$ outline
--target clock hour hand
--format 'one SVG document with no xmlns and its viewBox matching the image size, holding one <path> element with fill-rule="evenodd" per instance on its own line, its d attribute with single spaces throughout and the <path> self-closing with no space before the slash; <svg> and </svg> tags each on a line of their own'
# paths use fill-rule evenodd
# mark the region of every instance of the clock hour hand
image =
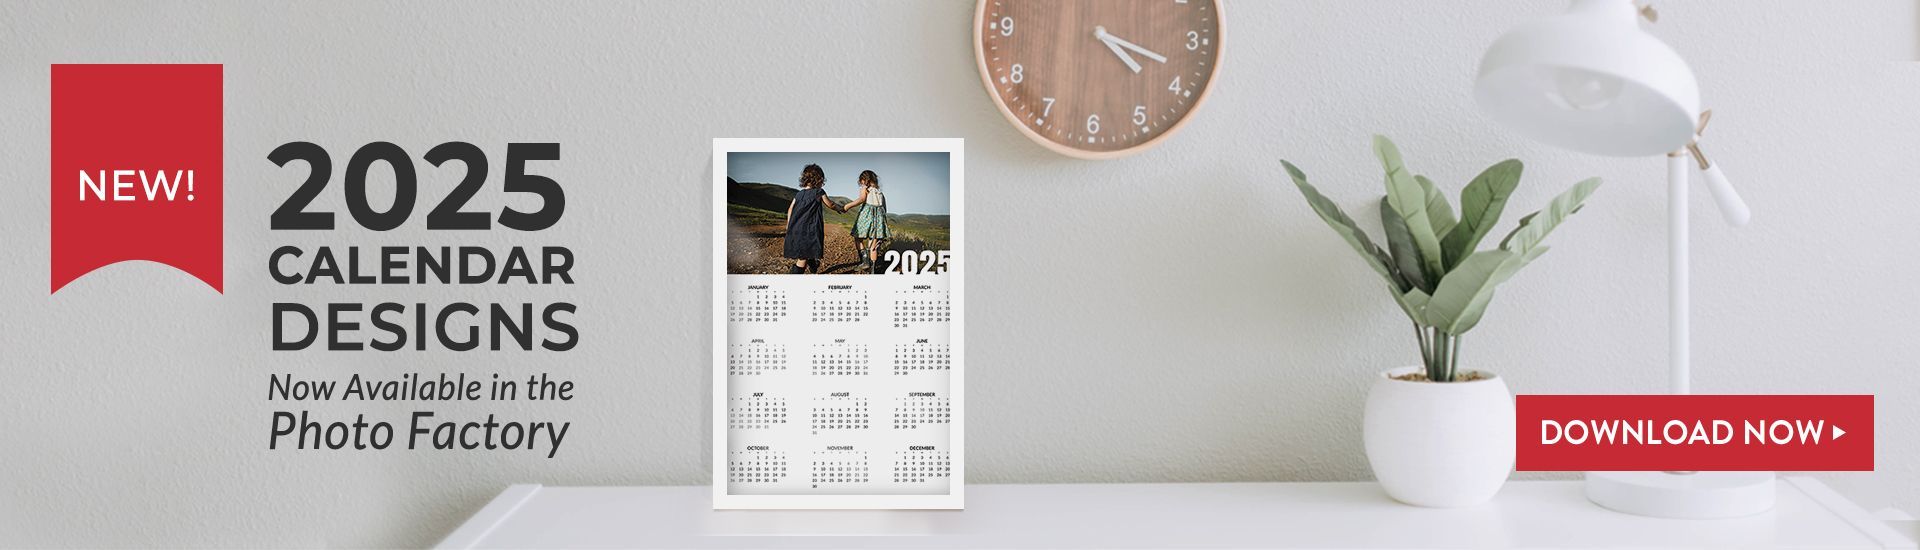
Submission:
<svg viewBox="0 0 1920 550">
<path fill-rule="evenodd" d="M 1156 53 L 1106 32 L 1105 27 L 1096 27 L 1095 36 L 1106 43 L 1111 47 L 1118 46 L 1137 52 L 1157 62 L 1166 63 L 1168 59 L 1164 56 Z"/>
<path fill-rule="evenodd" d="M 1142 68 L 1134 59 L 1113 42 L 1103 41 L 1103 43 L 1131 69 L 1136 74 L 1141 72 Z"/>
</svg>

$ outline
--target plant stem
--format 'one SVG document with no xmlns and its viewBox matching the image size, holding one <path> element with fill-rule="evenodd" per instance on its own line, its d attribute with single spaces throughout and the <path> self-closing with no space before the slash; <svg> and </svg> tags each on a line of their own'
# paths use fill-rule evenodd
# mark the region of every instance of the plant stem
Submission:
<svg viewBox="0 0 1920 550">
<path fill-rule="evenodd" d="M 1413 325 L 1416 335 L 1417 341 L 1423 361 L 1423 367 L 1431 365 L 1433 360 L 1429 342 L 1426 334 L 1417 323 Z"/>
<path fill-rule="evenodd" d="M 1436 327 L 1433 332 L 1434 356 L 1427 369 L 1428 379 L 1435 382 L 1447 382 L 1445 367 L 1446 359 L 1449 355 L 1450 338 Z"/>
<path fill-rule="evenodd" d="M 1457 369 L 1459 353 L 1459 345 L 1461 336 L 1456 335 L 1452 337 L 1452 342 L 1450 348 L 1450 356 L 1448 360 L 1448 381 L 1453 381 L 1457 373 Z"/>
<path fill-rule="evenodd" d="M 1437 350 L 1436 344 L 1431 337 L 1430 329 L 1422 329 L 1421 334 L 1421 339 L 1424 350 L 1422 367 L 1424 372 L 1430 373 L 1433 363 L 1434 354 Z"/>
</svg>

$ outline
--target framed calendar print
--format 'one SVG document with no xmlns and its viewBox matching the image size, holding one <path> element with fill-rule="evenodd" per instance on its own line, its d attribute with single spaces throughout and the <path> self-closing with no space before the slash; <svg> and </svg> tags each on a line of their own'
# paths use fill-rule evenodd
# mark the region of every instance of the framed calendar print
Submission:
<svg viewBox="0 0 1920 550">
<path fill-rule="evenodd" d="M 964 415 L 962 139 L 715 139 L 713 154 L 713 506 L 717 509 L 961 509 L 964 490 Z"/>
</svg>

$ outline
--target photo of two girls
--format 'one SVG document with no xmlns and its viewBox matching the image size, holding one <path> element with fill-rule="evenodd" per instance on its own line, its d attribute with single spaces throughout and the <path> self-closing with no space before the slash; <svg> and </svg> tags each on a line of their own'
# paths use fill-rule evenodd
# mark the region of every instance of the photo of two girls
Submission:
<svg viewBox="0 0 1920 550">
<path fill-rule="evenodd" d="M 728 176 L 728 272 L 735 274 L 879 274 L 888 271 L 890 251 L 946 250 L 948 243 L 947 155 L 943 153 L 751 153 L 729 153 Z M 893 213 L 891 208 L 912 213 Z"/>
<path fill-rule="evenodd" d="M 851 234 L 856 243 L 856 253 L 860 262 L 858 273 L 880 273 L 879 249 L 882 243 L 890 238 L 885 212 L 886 196 L 880 189 L 878 175 L 870 170 L 862 171 L 857 179 L 860 186 L 858 198 L 844 205 L 835 203 L 824 191 L 825 173 L 818 164 L 808 164 L 802 170 L 800 178 L 801 188 L 789 205 L 787 213 L 787 229 L 784 241 L 784 256 L 795 261 L 789 274 L 819 273 L 825 246 L 823 208 L 841 213 L 856 212 Z"/>
</svg>

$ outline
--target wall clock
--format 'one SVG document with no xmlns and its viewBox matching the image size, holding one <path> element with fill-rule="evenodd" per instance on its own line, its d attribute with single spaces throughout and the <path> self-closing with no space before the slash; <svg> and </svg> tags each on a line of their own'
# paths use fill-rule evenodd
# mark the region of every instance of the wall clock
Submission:
<svg viewBox="0 0 1920 550">
<path fill-rule="evenodd" d="M 1078 158 L 1105 159 L 1129 155 L 1155 146 L 1179 130 L 1208 95 L 1221 63 L 1220 8 L 1216 0 L 980 0 L 976 11 L 974 41 L 977 64 L 985 86 L 1002 114 L 1030 139 L 1057 152 Z"/>
</svg>

